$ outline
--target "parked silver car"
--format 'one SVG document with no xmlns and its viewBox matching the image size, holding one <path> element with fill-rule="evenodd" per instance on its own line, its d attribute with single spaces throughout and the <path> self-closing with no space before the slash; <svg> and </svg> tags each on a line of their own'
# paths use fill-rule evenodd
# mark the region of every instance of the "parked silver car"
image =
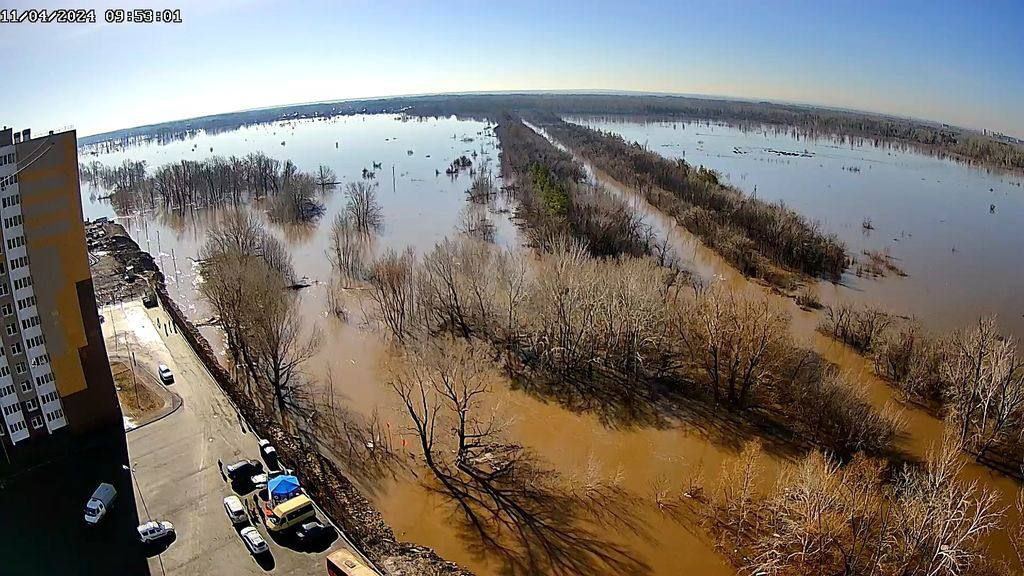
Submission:
<svg viewBox="0 0 1024 576">
<path fill-rule="evenodd" d="M 169 384 L 174 382 L 174 377 L 172 372 L 169 367 L 163 364 L 158 364 L 158 371 L 160 379 L 164 384 Z"/>
<path fill-rule="evenodd" d="M 151 521 L 142 524 L 137 527 L 138 536 L 141 542 L 148 543 L 157 541 L 169 536 L 174 533 L 174 527 L 170 522 L 166 521 L 159 522 L 157 521 Z"/>
<path fill-rule="evenodd" d="M 227 515 L 234 525 L 245 523 L 249 520 L 245 509 L 239 497 L 235 495 L 229 495 L 223 499 L 223 504 Z"/>
</svg>

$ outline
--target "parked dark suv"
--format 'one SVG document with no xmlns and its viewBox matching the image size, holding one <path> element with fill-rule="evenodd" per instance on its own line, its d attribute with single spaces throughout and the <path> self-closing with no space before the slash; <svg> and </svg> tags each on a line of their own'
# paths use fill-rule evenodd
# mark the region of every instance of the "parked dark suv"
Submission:
<svg viewBox="0 0 1024 576">
<path fill-rule="evenodd" d="M 259 462 L 254 460 L 240 460 L 240 461 L 227 465 L 224 470 L 226 476 L 232 481 L 248 481 L 252 476 L 261 472 L 264 466 Z"/>
</svg>

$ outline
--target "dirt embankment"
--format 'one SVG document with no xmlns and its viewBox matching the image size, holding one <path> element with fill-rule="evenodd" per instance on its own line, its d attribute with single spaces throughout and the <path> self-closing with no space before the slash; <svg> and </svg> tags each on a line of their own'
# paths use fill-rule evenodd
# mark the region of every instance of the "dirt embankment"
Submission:
<svg viewBox="0 0 1024 576">
<path fill-rule="evenodd" d="M 361 550 L 379 566 L 390 574 L 440 576 L 472 576 L 471 572 L 441 558 L 432 549 L 397 540 L 393 532 L 381 515 L 331 460 L 321 454 L 302 438 L 285 430 L 274 418 L 249 398 L 220 364 L 210 344 L 167 293 L 163 275 L 156 267 L 151 256 L 141 250 L 120 225 L 107 223 L 89 225 L 89 230 L 102 229 L 105 233 L 94 240 L 90 235 L 90 255 L 93 265 L 94 284 L 104 286 L 105 293 L 119 298 L 130 293 L 141 294 L 132 284 L 152 285 L 160 302 L 187 341 L 224 391 L 260 437 L 270 439 L 277 448 L 281 458 L 297 471 L 310 495 Z M 133 272 L 145 278 L 143 282 L 125 280 Z"/>
<path fill-rule="evenodd" d="M 100 220 L 87 223 L 86 230 L 90 264 L 97 303 L 103 305 L 122 300 L 140 297 L 150 288 L 154 275 L 160 271 L 151 255 L 142 251 L 120 224 Z"/>
</svg>

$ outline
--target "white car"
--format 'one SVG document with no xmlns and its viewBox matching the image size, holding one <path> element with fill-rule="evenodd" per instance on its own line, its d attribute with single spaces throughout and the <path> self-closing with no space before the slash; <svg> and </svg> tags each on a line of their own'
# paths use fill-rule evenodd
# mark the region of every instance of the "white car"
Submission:
<svg viewBox="0 0 1024 576">
<path fill-rule="evenodd" d="M 253 487 L 260 488 L 266 488 L 269 480 L 281 475 L 290 475 L 294 474 L 294 470 L 290 469 L 285 469 L 283 470 L 272 470 L 268 472 L 261 473 L 251 476 L 250 482 Z"/>
<path fill-rule="evenodd" d="M 155 521 L 151 521 L 142 524 L 137 527 L 137 531 L 141 542 L 146 543 L 157 541 L 174 533 L 174 526 L 169 522 L 165 521 L 159 522 Z"/>
<path fill-rule="evenodd" d="M 277 455 L 276 448 L 266 439 L 262 439 L 258 443 L 262 458 L 268 465 L 273 467 L 276 466 L 277 460 Z"/>
<path fill-rule="evenodd" d="M 166 384 L 174 383 L 174 377 L 172 372 L 169 367 L 163 364 L 158 364 L 158 370 L 159 376 L 161 381 Z"/>
<path fill-rule="evenodd" d="M 227 515 L 234 525 L 245 523 L 249 520 L 245 509 L 240 499 L 235 495 L 231 495 L 223 498 L 223 504 Z"/>
<path fill-rule="evenodd" d="M 255 527 L 250 526 L 240 530 L 240 535 L 247 548 L 252 555 L 255 555 L 267 552 L 269 548 L 267 543 L 260 534 Z"/>
</svg>

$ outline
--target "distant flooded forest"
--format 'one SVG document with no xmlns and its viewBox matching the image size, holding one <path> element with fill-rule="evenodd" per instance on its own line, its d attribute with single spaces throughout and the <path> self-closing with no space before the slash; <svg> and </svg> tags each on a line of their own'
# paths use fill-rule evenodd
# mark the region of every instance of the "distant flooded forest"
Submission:
<svg viewBox="0 0 1024 576">
<path fill-rule="evenodd" d="M 971 131 L 949 125 L 861 112 L 819 108 L 803 105 L 663 95 L 537 94 L 489 94 L 424 96 L 318 103 L 223 114 L 116 131 L 82 138 L 83 145 L 153 138 L 202 130 L 212 132 L 235 129 L 241 126 L 286 120 L 357 114 L 405 114 L 424 117 L 449 116 L 498 119 L 505 110 L 522 114 L 533 112 L 563 115 L 593 115 L 636 116 L 673 121 L 700 120 L 793 127 L 818 135 L 838 135 L 907 144 L 921 150 L 988 167 L 1010 170 L 1024 170 L 1024 141 L 997 133 Z"/>
</svg>

